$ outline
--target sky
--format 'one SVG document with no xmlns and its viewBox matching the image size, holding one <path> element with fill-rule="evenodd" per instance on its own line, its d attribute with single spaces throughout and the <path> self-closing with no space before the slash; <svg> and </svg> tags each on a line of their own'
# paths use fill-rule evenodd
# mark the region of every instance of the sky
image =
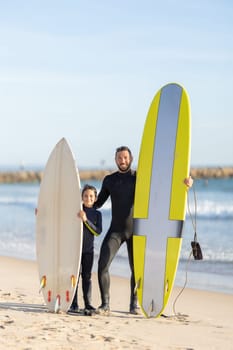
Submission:
<svg viewBox="0 0 233 350">
<path fill-rule="evenodd" d="M 170 82 L 177 82 L 184 86 L 190 96 L 192 120 L 191 166 L 233 166 L 233 1 L 199 0 L 194 1 L 180 0 L 145 0 L 141 1 L 135 0 L 37 0 L 0 0 L 0 166 L 44 166 L 55 144 L 64 136 L 70 144 L 79 168 L 113 167 L 115 149 L 121 145 L 129 145 L 134 155 L 134 164 L 136 168 L 144 124 L 149 107 L 156 92 L 164 85 Z"/>
</svg>

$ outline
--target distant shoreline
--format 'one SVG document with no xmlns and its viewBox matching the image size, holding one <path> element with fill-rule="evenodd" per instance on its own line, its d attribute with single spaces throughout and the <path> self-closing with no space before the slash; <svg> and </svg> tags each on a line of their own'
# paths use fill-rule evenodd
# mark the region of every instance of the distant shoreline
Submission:
<svg viewBox="0 0 233 350">
<path fill-rule="evenodd" d="M 20 170 L 17 171 L 0 172 L 0 183 L 25 183 L 36 182 L 40 183 L 43 176 L 43 171 L 32 171 Z M 191 168 L 190 175 L 195 179 L 223 178 L 229 178 L 233 177 L 233 167 L 200 167 L 196 168 Z M 80 170 L 80 177 L 82 181 L 95 180 L 101 180 L 107 175 L 116 170 L 113 169 L 109 170 Z"/>
</svg>

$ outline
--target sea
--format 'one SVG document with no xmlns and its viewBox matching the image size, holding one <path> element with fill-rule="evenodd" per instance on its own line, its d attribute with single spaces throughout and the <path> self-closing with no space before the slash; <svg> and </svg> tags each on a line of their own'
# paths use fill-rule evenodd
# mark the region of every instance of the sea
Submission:
<svg viewBox="0 0 233 350">
<path fill-rule="evenodd" d="M 195 179 L 194 186 L 189 191 L 186 218 L 183 229 L 183 239 L 181 253 L 175 281 L 176 286 L 233 294 L 233 178 L 212 179 Z M 15 184 L 0 184 L 0 255 L 36 261 L 35 230 L 35 210 L 37 203 L 40 183 L 17 183 Z M 129 278 L 130 274 L 126 248 L 124 243 L 111 265 L 110 273 L 119 276 Z M 103 218 L 103 233 L 95 239 L 95 261 L 93 271 L 97 272 L 97 264 L 100 247 L 111 220 L 111 204 L 109 200 L 101 210 Z M 203 260 L 195 260 L 192 254 L 191 245 L 195 232 L 197 240 L 201 247 L 203 256 Z M 100 191 L 101 181 L 87 181 Z"/>
</svg>

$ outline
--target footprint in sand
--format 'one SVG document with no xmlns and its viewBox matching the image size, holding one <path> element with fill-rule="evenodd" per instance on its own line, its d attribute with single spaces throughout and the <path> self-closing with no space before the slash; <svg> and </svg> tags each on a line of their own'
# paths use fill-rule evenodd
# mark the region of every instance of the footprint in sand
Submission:
<svg viewBox="0 0 233 350">
<path fill-rule="evenodd" d="M 6 320 L 3 320 L 3 324 L 6 325 L 8 325 L 14 323 L 14 320 L 11 319 L 9 315 L 6 315 L 4 316 Z M 4 325 L 3 327 L 5 328 Z"/>
<path fill-rule="evenodd" d="M 93 339 L 98 340 L 102 340 L 106 342 L 111 342 L 115 340 L 115 338 L 108 336 L 104 336 L 91 334 L 90 337 Z"/>
</svg>

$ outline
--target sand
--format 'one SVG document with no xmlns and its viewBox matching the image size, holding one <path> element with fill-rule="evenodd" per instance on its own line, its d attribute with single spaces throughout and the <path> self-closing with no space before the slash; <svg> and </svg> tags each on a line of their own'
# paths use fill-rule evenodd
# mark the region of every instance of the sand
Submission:
<svg viewBox="0 0 233 350">
<path fill-rule="evenodd" d="M 233 349 L 233 295 L 196 290 L 186 288 L 175 304 L 176 315 L 173 314 L 173 303 L 180 290 L 178 287 L 174 289 L 168 305 L 164 311 L 165 317 L 145 319 L 142 314 L 132 315 L 128 314 L 129 301 L 129 283 L 127 279 L 111 276 L 111 316 L 103 316 L 97 315 L 93 316 L 73 315 L 62 313 L 57 314 L 48 312 L 42 296 L 39 292 L 39 282 L 36 262 L 4 257 L 0 257 L 0 349 L 22 349 L 26 350 L 33 349 L 77 349 L 81 350 L 108 349 L 180 349 L 184 350 L 199 349 Z M 93 275 L 93 305 L 97 307 L 100 303 L 98 286 L 95 273 Z"/>
</svg>

